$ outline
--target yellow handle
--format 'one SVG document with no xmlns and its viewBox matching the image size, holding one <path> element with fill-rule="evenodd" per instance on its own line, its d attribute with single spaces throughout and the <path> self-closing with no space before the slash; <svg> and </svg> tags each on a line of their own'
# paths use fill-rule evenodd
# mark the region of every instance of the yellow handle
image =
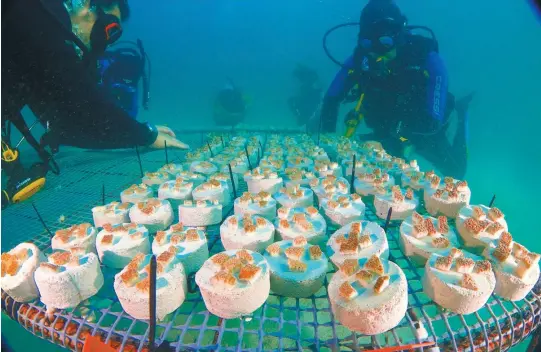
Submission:
<svg viewBox="0 0 541 352">
<path fill-rule="evenodd" d="M 364 99 L 364 93 L 362 93 L 360 97 L 354 110 L 355 110 L 355 118 L 347 120 L 346 119 L 346 123 L 347 129 L 346 127 L 345 137 L 350 138 L 353 136 L 357 128 L 357 127 L 364 117 L 364 115 L 360 112 Z"/>
<path fill-rule="evenodd" d="M 355 111 L 358 112 L 359 112 L 359 111 L 362 106 L 364 99 L 364 95 L 365 97 L 364 93 L 362 93 L 355 108 Z"/>
<path fill-rule="evenodd" d="M 11 149 L 7 143 L 3 141 L 2 142 L 2 160 L 6 161 L 7 162 L 11 162 L 17 159 L 18 157 L 18 151 L 16 150 Z"/>
<path fill-rule="evenodd" d="M 25 200 L 31 197 L 43 188 L 45 184 L 46 180 L 44 177 L 35 180 L 21 189 L 15 194 L 13 196 L 11 201 L 14 203 L 17 203 Z"/>
</svg>

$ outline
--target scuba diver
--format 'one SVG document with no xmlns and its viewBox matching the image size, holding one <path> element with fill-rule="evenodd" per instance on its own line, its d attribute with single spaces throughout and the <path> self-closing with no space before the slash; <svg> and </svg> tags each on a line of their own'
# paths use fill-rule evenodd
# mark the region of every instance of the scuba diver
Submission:
<svg viewBox="0 0 541 352">
<path fill-rule="evenodd" d="M 355 108 L 346 115 L 346 136 L 351 137 L 362 119 L 374 132 L 366 137 L 380 141 L 389 153 L 407 159 L 413 148 L 446 175 L 461 179 L 465 175 L 467 163 L 467 144 L 468 106 L 473 94 L 457 101 L 448 91 L 448 77 L 446 67 L 438 52 L 438 44 L 432 31 L 426 27 L 408 26 L 406 18 L 393 0 L 371 0 L 362 10 L 359 23 L 349 23 L 337 26 L 328 31 L 325 37 L 336 28 L 351 25 L 359 25 L 358 44 L 352 56 L 342 65 L 331 57 L 324 43 L 326 54 L 343 68 L 336 75 L 325 95 L 319 123 L 322 132 L 335 132 L 339 107 L 342 101 L 351 102 L 358 100 Z M 452 144 L 445 136 L 452 110 L 457 110 L 458 127 Z M 417 28 L 429 31 L 432 38 L 413 33 Z"/>
<path fill-rule="evenodd" d="M 245 116 L 247 109 L 247 98 L 242 93 L 240 89 L 234 84 L 232 80 L 228 78 L 224 87 L 219 91 L 214 103 L 213 118 L 217 126 L 234 126 L 244 121 Z"/>
<path fill-rule="evenodd" d="M 113 98 L 114 103 L 128 113 L 133 119 L 137 118 L 139 107 L 139 82 L 142 81 L 142 106 L 144 110 L 148 110 L 150 97 L 149 87 L 150 83 L 150 61 L 147 54 L 144 49 L 142 41 L 138 39 L 137 42 L 120 42 L 106 51 L 98 60 L 97 65 L 98 85 L 105 90 L 107 95 Z M 126 47 L 128 45 L 133 47 Z"/>
<path fill-rule="evenodd" d="M 288 99 L 288 106 L 297 119 L 297 126 L 307 125 L 308 121 L 315 115 L 321 100 L 322 89 L 317 85 L 319 82 L 319 77 L 316 71 L 301 64 L 298 64 L 293 72 L 293 77 L 296 78 L 300 85 L 296 94 Z"/>
<path fill-rule="evenodd" d="M 98 85 L 115 104 L 129 114 L 130 118 L 137 119 L 139 108 L 139 83 L 142 79 L 142 106 L 144 110 L 148 110 L 150 97 L 149 87 L 150 83 L 150 61 L 143 47 L 142 41 L 138 38 L 137 42 L 124 41 L 115 43 L 101 56 L 97 60 L 96 66 L 94 72 Z M 59 146 L 50 144 L 51 149 L 54 155 L 59 151 Z M 126 45 L 135 47 L 126 47 Z"/>
<path fill-rule="evenodd" d="M 118 40 L 122 33 L 121 21 L 129 18 L 129 7 L 126 0 L 89 0 L 77 1 L 51 0 L 46 1 L 30 0 L 4 0 L 2 4 L 2 158 L 2 169 L 6 171 L 8 186 L 2 193 L 2 205 L 27 199 L 42 188 L 47 171 L 60 172 L 49 149 L 61 145 L 92 149 L 110 149 L 143 146 L 154 148 L 162 148 L 166 145 L 172 148 L 189 149 L 187 145 L 178 140 L 170 129 L 136 121 L 108 97 L 106 91 L 98 86 L 91 69 L 109 46 Z M 9 141 L 11 125 L 16 127 L 35 150 L 42 161 L 28 170 L 21 167 L 19 151 Z M 25 105 L 29 107 L 40 123 L 46 128 L 46 132 L 38 142 L 32 134 L 20 112 Z"/>
</svg>

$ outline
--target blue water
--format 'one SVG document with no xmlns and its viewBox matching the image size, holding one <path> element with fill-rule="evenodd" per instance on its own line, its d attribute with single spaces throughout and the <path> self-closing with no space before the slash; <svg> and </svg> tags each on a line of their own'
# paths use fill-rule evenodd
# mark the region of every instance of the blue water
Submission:
<svg viewBox="0 0 541 352">
<path fill-rule="evenodd" d="M 294 120 L 285 102 L 297 89 L 291 73 L 298 61 L 316 69 L 325 90 L 338 68 L 326 57 L 321 46 L 322 36 L 327 29 L 339 23 L 358 20 L 360 11 L 365 1 L 343 0 L 297 0 L 249 1 L 227 0 L 199 1 L 163 1 L 131 0 L 131 18 L 124 26 L 124 40 L 142 39 L 152 62 L 151 98 L 150 111 L 141 111 L 139 119 L 168 125 L 173 128 L 208 125 L 212 125 L 212 105 L 216 92 L 224 85 L 226 77 L 230 77 L 253 99 L 246 122 L 251 124 L 292 125 Z M 513 236 L 531 250 L 541 252 L 538 221 L 540 193 L 538 183 L 541 172 L 541 149 L 540 145 L 541 117 L 540 93 L 541 89 L 541 25 L 526 1 L 453 0 L 411 1 L 397 1 L 411 23 L 429 26 L 436 34 L 450 77 L 450 91 L 459 97 L 474 91 L 476 95 L 471 106 L 468 172 L 466 178 L 473 191 L 472 203 L 487 203 L 496 194 L 496 205 L 505 213 Z M 356 28 L 338 30 L 330 37 L 329 48 L 336 57 L 343 61 L 355 47 Z M 429 166 L 421 159 L 421 168 Z M 342 107 L 342 116 L 349 110 Z"/>
<path fill-rule="evenodd" d="M 318 70 L 324 89 L 329 84 L 338 67 L 326 57 L 322 49 L 322 36 L 329 27 L 343 22 L 357 21 L 365 1 L 342 0 L 338 1 L 325 0 L 269 1 L 259 2 L 218 0 L 210 2 L 154 3 L 132 1 L 132 17 L 125 27 L 125 37 L 129 39 L 142 38 L 153 63 L 151 110 L 142 114 L 142 118 L 178 127 L 191 125 L 196 117 L 199 124 L 211 124 L 212 100 L 228 75 L 254 99 L 247 119 L 249 123 L 280 125 L 293 123 L 286 101 L 296 88 L 291 72 L 299 61 Z M 538 100 L 541 89 L 541 47 L 538 43 L 541 36 L 541 26 L 526 1 L 476 1 L 456 0 L 451 2 L 439 0 L 426 2 L 398 1 L 410 24 L 428 25 L 436 33 L 450 76 L 450 91 L 459 97 L 475 91 L 476 95 L 471 105 L 469 155 L 467 179 L 474 191 L 472 202 L 489 202 L 493 194 L 497 194 L 496 204 L 504 211 L 511 224 L 511 234 L 534 250 L 541 251 L 541 242 L 529 237 L 537 211 L 537 200 L 541 195 L 536 185 L 541 169 L 541 152 L 538 135 L 541 130 L 541 105 Z M 355 47 L 356 28 L 336 30 L 329 39 L 329 48 L 336 57 L 344 60 Z M 349 109 L 341 108 L 342 116 Z"/>
</svg>

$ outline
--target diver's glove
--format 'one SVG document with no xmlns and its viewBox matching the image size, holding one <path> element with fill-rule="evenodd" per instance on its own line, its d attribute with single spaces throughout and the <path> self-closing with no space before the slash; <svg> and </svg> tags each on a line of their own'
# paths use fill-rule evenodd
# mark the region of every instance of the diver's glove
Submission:
<svg viewBox="0 0 541 352">
<path fill-rule="evenodd" d="M 158 132 L 164 133 L 169 135 L 173 137 L 177 137 L 176 136 L 173 130 L 166 126 L 158 125 L 155 126 Z"/>
<path fill-rule="evenodd" d="M 149 125 L 149 128 L 154 130 L 157 132 L 155 141 L 148 147 L 155 149 L 163 149 L 167 145 L 168 148 L 189 149 L 191 148 L 186 144 L 177 139 L 174 132 L 169 128 L 165 126 L 158 125 L 154 126 Z"/>
<path fill-rule="evenodd" d="M 148 147 L 156 149 L 161 149 L 165 148 L 165 144 L 167 144 L 167 147 L 170 148 L 186 149 L 190 149 L 190 147 L 186 144 L 177 139 L 169 134 L 162 132 L 158 132 L 158 134 L 156 140 Z"/>
</svg>

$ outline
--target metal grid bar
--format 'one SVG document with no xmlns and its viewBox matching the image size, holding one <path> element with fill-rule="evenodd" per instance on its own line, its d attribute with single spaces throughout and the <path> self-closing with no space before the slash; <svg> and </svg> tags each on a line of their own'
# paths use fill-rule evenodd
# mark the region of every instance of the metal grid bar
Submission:
<svg viewBox="0 0 541 352">
<path fill-rule="evenodd" d="M 190 293 L 182 306 L 157 325 L 156 343 L 168 342 L 173 351 L 193 350 L 204 351 L 210 350 L 237 351 L 259 350 L 284 351 L 337 349 L 347 351 L 359 351 L 363 348 L 378 348 L 393 342 L 398 345 L 427 341 L 436 341 L 441 349 L 455 351 L 483 347 L 488 350 L 507 349 L 521 341 L 535 330 L 541 319 L 541 284 L 525 300 L 512 303 L 509 309 L 495 296 L 479 311 L 467 317 L 447 312 L 436 306 L 422 291 L 422 269 L 415 266 L 398 248 L 398 227 L 400 222 L 391 222 L 387 235 L 390 249 L 390 258 L 403 269 L 408 279 L 409 307 L 407 315 L 398 326 L 379 336 L 368 337 L 352 333 L 334 319 L 327 293 L 327 283 L 334 271 L 330 271 L 321 290 L 308 299 L 295 299 L 278 296 L 271 293 L 267 302 L 248 319 L 225 320 L 215 317 L 206 310 L 200 292 Z M 123 312 L 114 294 L 100 293 L 76 308 L 57 312 L 50 324 L 45 318 L 45 308 L 41 303 L 19 304 L 3 293 L 2 309 L 35 335 L 73 350 L 81 350 L 87 335 L 96 335 L 116 348 L 126 351 L 146 351 L 149 329 L 148 322 L 133 319 Z M 95 154 L 89 154 L 86 159 L 79 155 L 66 157 L 61 163 L 71 165 L 62 175 L 62 180 L 53 176 L 48 179 L 47 189 L 33 199 L 52 231 L 67 226 L 55 220 L 63 214 L 69 224 L 92 221 L 90 207 L 101 203 L 101 184 L 106 183 L 106 200 L 118 199 L 119 192 L 133 183 L 138 183 L 140 174 L 135 153 L 129 151 L 119 160 L 106 160 L 95 162 Z M 2 215 L 3 233 L 2 250 L 8 249 L 17 243 L 30 239 L 47 253 L 50 253 L 50 239 L 28 204 L 22 203 L 7 209 Z M 152 170 L 161 166 L 166 159 L 162 151 L 141 154 L 144 169 Z M 224 250 L 219 238 L 219 225 L 207 228 L 210 255 Z M 415 324 L 427 325 L 428 338 L 424 339 L 417 337 Z M 368 205 L 366 220 L 382 222 Z M 170 154 L 170 160 L 178 161 L 183 159 L 178 154 Z M 413 311 L 420 313 L 418 323 L 410 316 Z M 246 190 L 242 181 L 238 189 L 239 194 Z M 17 236 L 11 237 L 13 227 L 17 228 Z M 68 202 L 69 197 L 77 202 Z M 24 228 L 20 228 L 19 223 L 24 223 Z"/>
</svg>

